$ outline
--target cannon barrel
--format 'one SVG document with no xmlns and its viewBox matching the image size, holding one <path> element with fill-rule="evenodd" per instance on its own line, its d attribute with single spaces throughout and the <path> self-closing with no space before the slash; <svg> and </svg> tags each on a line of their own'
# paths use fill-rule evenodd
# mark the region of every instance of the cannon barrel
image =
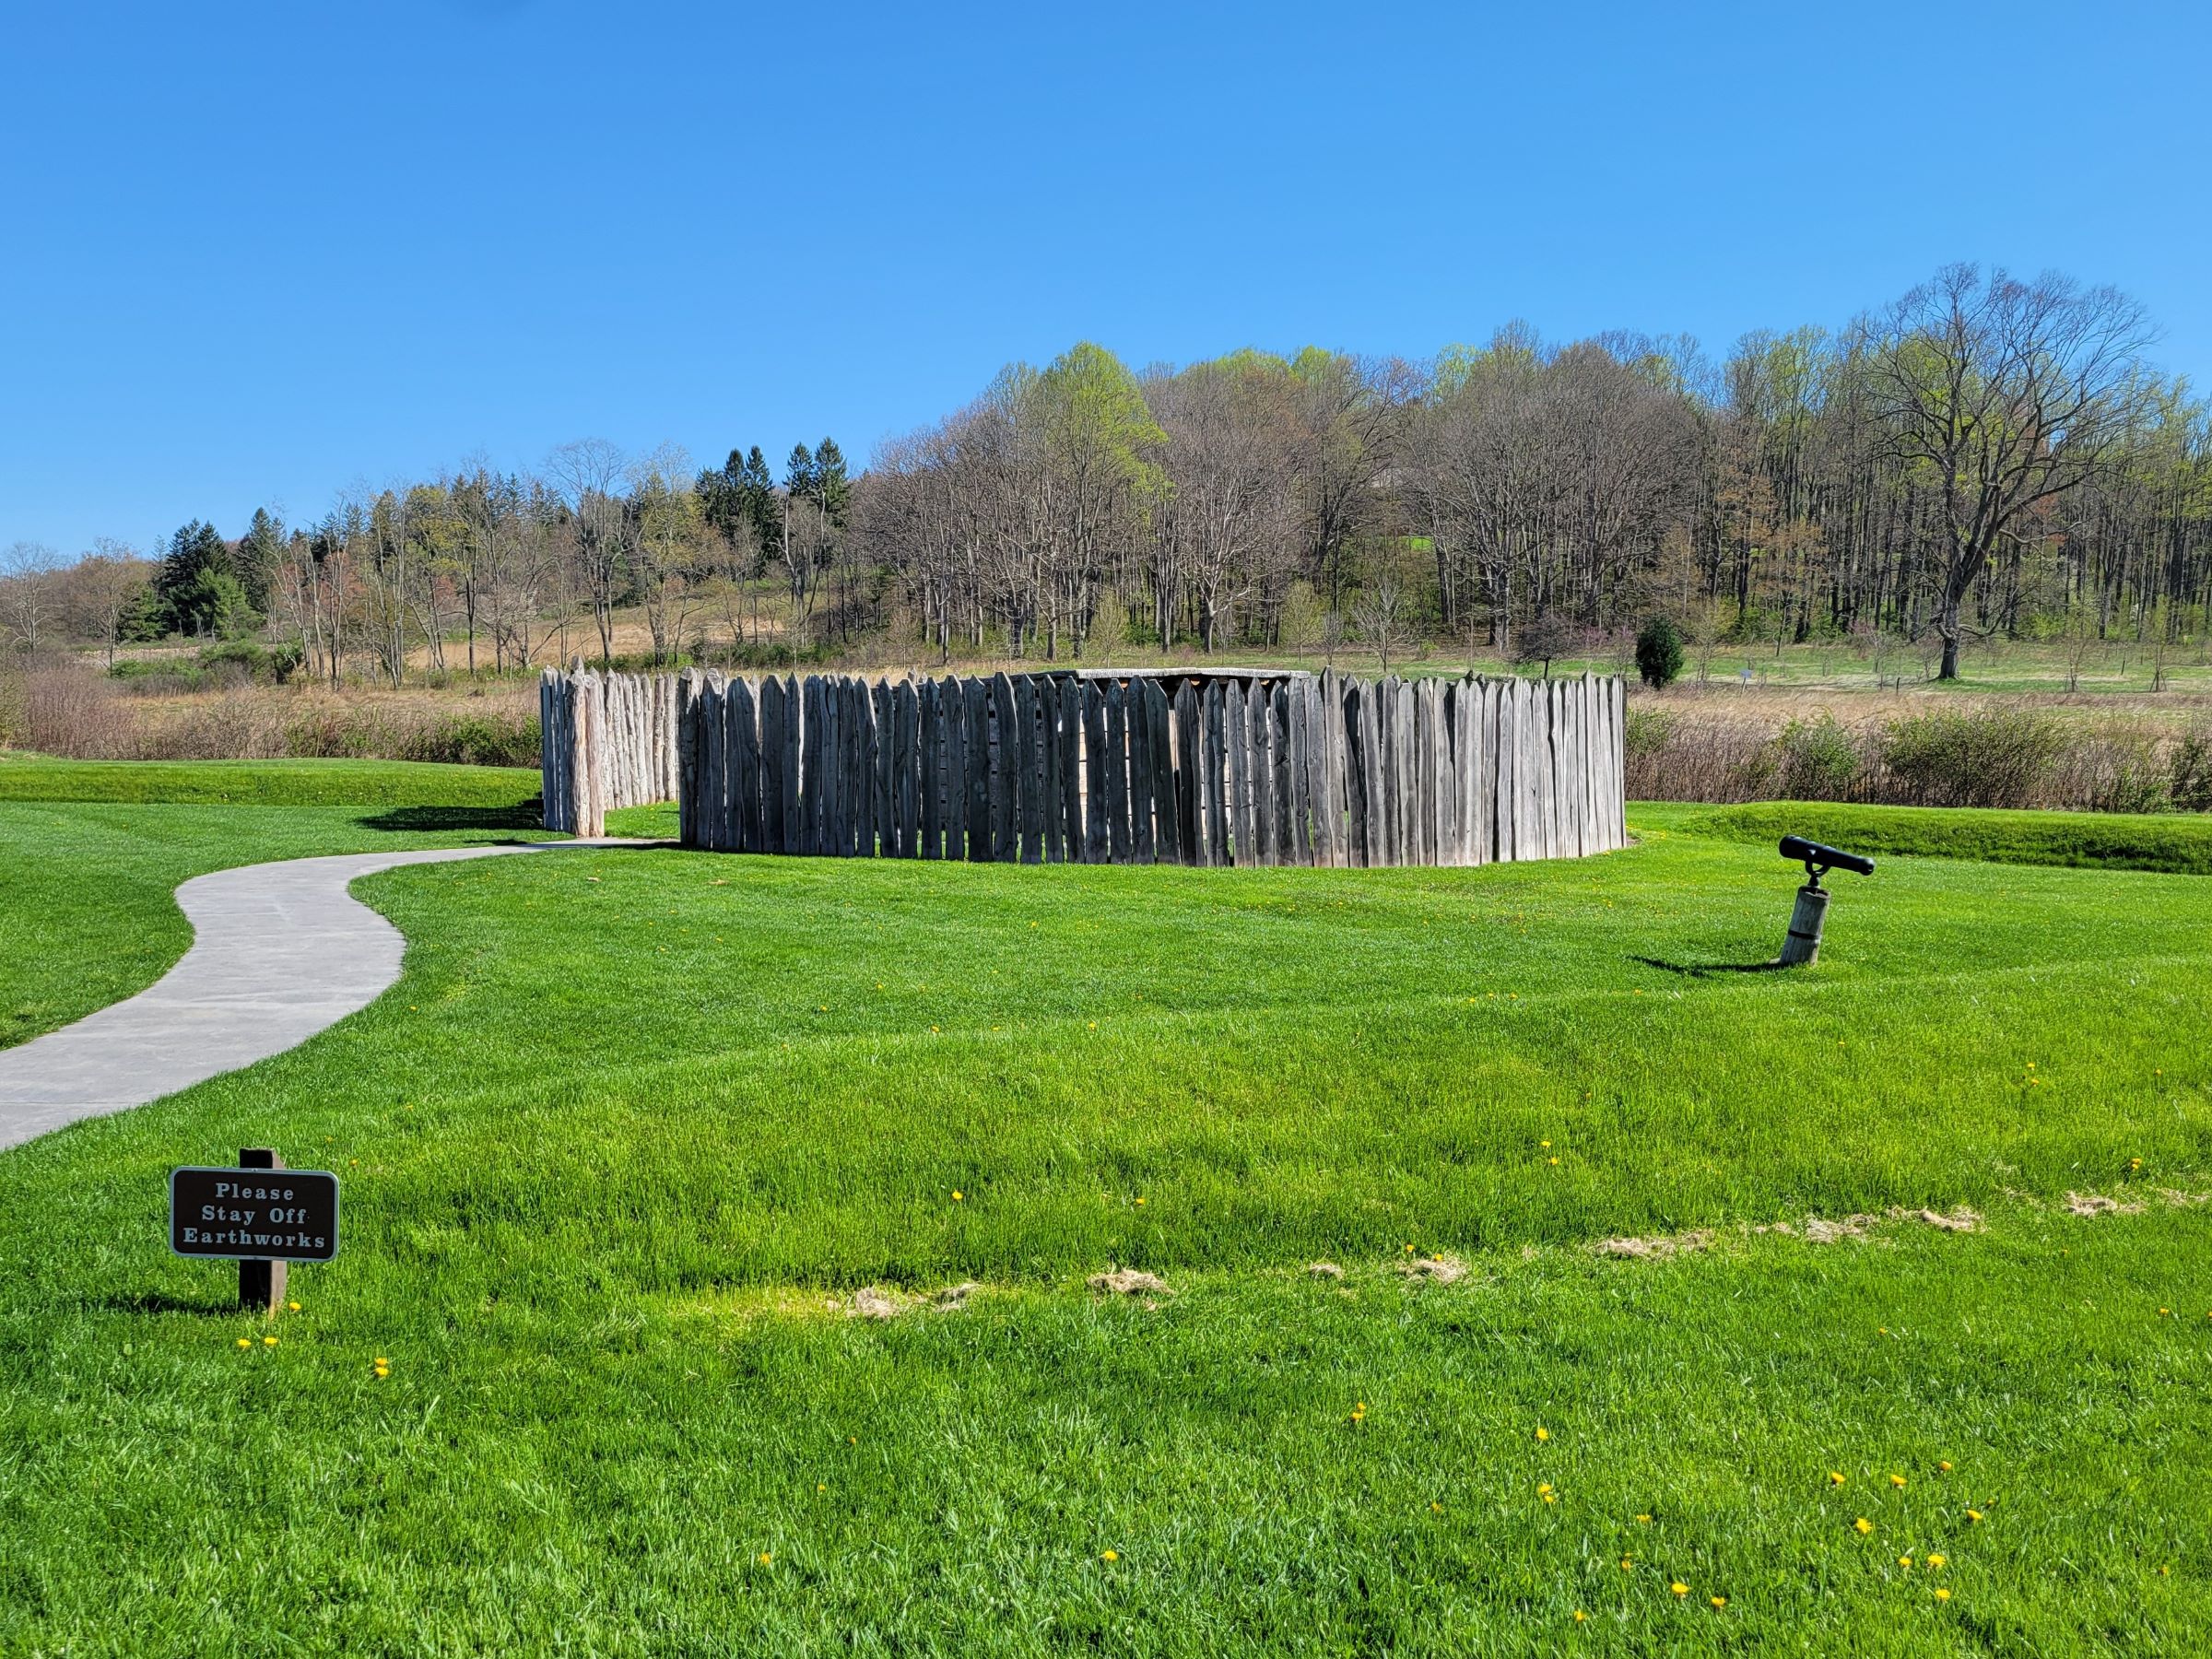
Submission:
<svg viewBox="0 0 2212 1659">
<path fill-rule="evenodd" d="M 1864 876 L 1872 875 L 1875 866 L 1873 859 L 1793 835 L 1786 835 L 1781 839 L 1778 851 L 1783 857 L 1813 865 L 1843 870 Z"/>
</svg>

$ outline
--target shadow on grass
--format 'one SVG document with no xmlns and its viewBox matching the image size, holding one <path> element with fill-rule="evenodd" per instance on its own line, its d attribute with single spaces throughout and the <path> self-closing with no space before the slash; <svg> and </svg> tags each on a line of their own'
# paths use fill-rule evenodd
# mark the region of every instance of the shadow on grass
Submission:
<svg viewBox="0 0 2212 1659">
<path fill-rule="evenodd" d="M 235 1313 L 240 1310 L 236 1294 L 185 1299 L 161 1292 L 147 1292 L 135 1295 L 113 1295 L 100 1299 L 95 1305 L 112 1312 L 140 1314 L 159 1314 L 178 1313 L 199 1315 Z"/>
<path fill-rule="evenodd" d="M 420 832 L 510 829 L 538 830 L 542 828 L 539 802 L 533 800 L 509 806 L 419 806 L 390 808 L 359 820 L 365 827 L 380 830 Z"/>
<path fill-rule="evenodd" d="M 1635 962 L 1682 976 L 1700 979 L 1724 974 L 1750 974 L 1783 971 L 1785 965 L 1774 959 L 1753 963 L 1677 963 L 1650 957 L 1637 956 L 1630 959 Z"/>
</svg>

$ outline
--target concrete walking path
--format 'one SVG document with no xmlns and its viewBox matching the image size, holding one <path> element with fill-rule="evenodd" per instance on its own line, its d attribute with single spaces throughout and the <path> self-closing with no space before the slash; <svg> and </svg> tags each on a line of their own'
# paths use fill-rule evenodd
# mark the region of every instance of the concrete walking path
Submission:
<svg viewBox="0 0 2212 1659">
<path fill-rule="evenodd" d="M 194 930 L 194 945 L 162 979 L 146 991 L 44 1036 L 0 1052 L 0 1148 L 14 1146 L 80 1119 L 124 1111 L 289 1049 L 371 1003 L 400 977 L 406 940 L 391 923 L 349 894 L 353 880 L 392 867 L 590 844 L 571 841 L 314 857 L 247 865 L 195 877 L 176 888 L 176 900 Z"/>
</svg>

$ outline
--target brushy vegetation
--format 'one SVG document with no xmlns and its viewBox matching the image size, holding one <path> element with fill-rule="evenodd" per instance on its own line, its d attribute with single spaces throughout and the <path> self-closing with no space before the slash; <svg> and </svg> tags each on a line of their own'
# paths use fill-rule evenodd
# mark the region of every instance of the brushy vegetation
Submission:
<svg viewBox="0 0 2212 1659">
<path fill-rule="evenodd" d="M 120 677 L 100 674 L 74 661 L 49 658 L 34 662 L 16 675 L 10 695 L 0 696 L 0 740 L 47 754 L 81 759 L 122 760 L 314 759 L 371 759 L 500 767 L 537 766 L 540 740 L 534 681 L 499 683 L 486 695 L 335 696 L 311 688 L 260 686 L 242 677 L 225 683 L 196 665 Z M 236 645 L 210 648 L 213 653 L 237 652 Z"/>
<path fill-rule="evenodd" d="M 1704 833 L 1695 809 L 1639 808 L 1630 853 L 1553 865 L 1363 872 L 966 866 L 582 851 L 387 873 L 361 887 L 410 936 L 406 978 L 375 1006 L 294 1053 L 123 1118 L 76 1126 L 0 1160 L 0 1647 L 104 1651 L 1053 1652 L 1641 1652 L 2200 1651 L 2210 1639 L 2205 1211 L 2212 1149 L 2212 882 L 1927 860 L 1850 887 L 1818 971 L 1766 974 L 1795 876 L 1767 850 Z M 262 1143 L 347 1179 L 346 1253 L 294 1277 L 302 1310 L 268 1326 L 227 1310 L 225 1270 L 169 1257 L 159 1230 L 165 1169 Z M 171 865 L 245 856 L 297 812 L 187 806 L 75 808 Z M 72 921 L 107 900 L 72 815 L 19 806 L 6 867 L 49 871 L 32 902 L 93 955 L 118 937 Z M 1101 1298 L 1083 1280 L 1109 1265 L 1156 1272 L 1172 1293 Z M 2135 1210 L 2077 1218 L 2069 1189 Z"/>
<path fill-rule="evenodd" d="M 2048 707 L 1993 700 L 1852 724 L 1826 713 L 1791 719 L 1777 729 L 1689 709 L 1632 704 L 1625 737 L 1631 798 L 1738 802 L 1778 797 L 1901 805 L 2065 808 L 2129 813 L 2212 810 L 2212 724 L 2182 728 L 2115 718 L 2068 719 Z"/>
<path fill-rule="evenodd" d="M 1856 852 L 1972 860 L 2006 864 L 2142 870 L 2212 876 L 2212 821 L 2171 817 L 1941 808 L 1887 808 L 1823 802 L 1781 802 L 1733 807 L 1688 819 L 1697 830 L 1748 841 L 1770 841 L 1792 832 Z"/>
</svg>

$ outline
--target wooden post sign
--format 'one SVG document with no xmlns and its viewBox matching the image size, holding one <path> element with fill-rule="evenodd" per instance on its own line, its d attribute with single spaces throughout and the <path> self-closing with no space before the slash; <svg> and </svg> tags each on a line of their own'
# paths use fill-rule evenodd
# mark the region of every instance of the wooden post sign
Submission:
<svg viewBox="0 0 2212 1659">
<path fill-rule="evenodd" d="M 239 1260 L 241 1306 L 273 1312 L 283 1306 L 288 1262 L 330 1261 L 338 1251 L 338 1180 L 333 1172 L 287 1170 L 273 1151 L 262 1147 L 241 1150 L 239 1168 L 182 1167 L 171 1175 L 171 1248 L 182 1256 Z"/>
</svg>

